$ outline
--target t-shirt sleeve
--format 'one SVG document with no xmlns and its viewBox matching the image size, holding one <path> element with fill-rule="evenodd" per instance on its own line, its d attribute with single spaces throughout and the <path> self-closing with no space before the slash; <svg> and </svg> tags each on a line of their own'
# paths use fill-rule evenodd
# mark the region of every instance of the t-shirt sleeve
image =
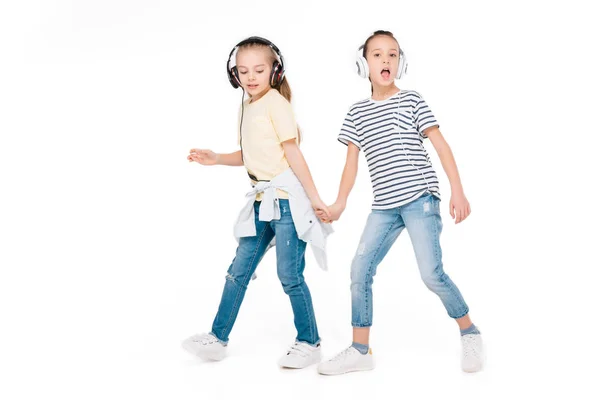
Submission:
<svg viewBox="0 0 600 400">
<path fill-rule="evenodd" d="M 276 133 L 279 139 L 280 143 L 293 139 L 296 139 L 298 135 L 298 126 L 293 111 L 292 106 L 289 101 L 280 95 L 274 95 L 269 105 L 269 110 L 270 118 Z"/>
<path fill-rule="evenodd" d="M 350 110 L 345 118 L 338 137 L 338 141 L 346 145 L 347 146 L 349 142 L 351 142 L 356 145 L 361 150 L 360 140 L 355 125 L 353 117 Z"/>
<path fill-rule="evenodd" d="M 439 124 L 436 119 L 425 100 L 419 95 L 419 99 L 415 106 L 415 111 L 414 113 L 416 126 L 419 133 L 421 137 L 426 138 L 424 131 L 430 127 L 439 126 Z"/>
</svg>

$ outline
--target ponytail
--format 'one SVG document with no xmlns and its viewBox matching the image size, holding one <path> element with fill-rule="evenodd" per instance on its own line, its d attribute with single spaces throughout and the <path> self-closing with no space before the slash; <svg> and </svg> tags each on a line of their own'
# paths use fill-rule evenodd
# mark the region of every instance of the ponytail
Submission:
<svg viewBox="0 0 600 400">
<path fill-rule="evenodd" d="M 276 89 L 287 101 L 291 103 L 292 93 L 291 89 L 287 80 L 287 76 L 286 78 L 285 75 L 280 85 L 277 86 Z M 302 139 L 301 134 L 300 128 L 298 126 L 298 142 L 300 143 Z"/>
</svg>

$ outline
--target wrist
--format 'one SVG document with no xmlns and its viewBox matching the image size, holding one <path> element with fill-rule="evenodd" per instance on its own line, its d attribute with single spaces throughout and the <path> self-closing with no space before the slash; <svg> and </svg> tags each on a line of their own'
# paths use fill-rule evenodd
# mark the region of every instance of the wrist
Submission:
<svg viewBox="0 0 600 400">
<path fill-rule="evenodd" d="M 338 198 L 335 203 L 343 209 L 345 209 L 346 205 L 346 200 L 347 199 L 338 197 Z"/>
<path fill-rule="evenodd" d="M 216 155 L 215 162 L 216 165 L 220 165 L 222 160 L 222 155 L 217 153 Z"/>
<path fill-rule="evenodd" d="M 462 186 L 460 183 L 458 184 L 451 185 L 451 194 L 454 195 L 464 195 L 464 191 Z"/>
</svg>

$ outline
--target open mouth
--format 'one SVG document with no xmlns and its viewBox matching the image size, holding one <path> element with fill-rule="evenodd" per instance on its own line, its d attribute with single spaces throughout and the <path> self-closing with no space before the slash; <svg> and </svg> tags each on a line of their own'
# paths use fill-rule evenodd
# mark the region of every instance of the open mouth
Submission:
<svg viewBox="0 0 600 400">
<path fill-rule="evenodd" d="M 258 87 L 258 84 L 248 84 L 248 88 L 250 89 L 254 89 Z"/>
<path fill-rule="evenodd" d="M 387 68 L 383 68 L 381 72 L 382 77 L 386 80 L 390 78 L 390 70 Z"/>
</svg>

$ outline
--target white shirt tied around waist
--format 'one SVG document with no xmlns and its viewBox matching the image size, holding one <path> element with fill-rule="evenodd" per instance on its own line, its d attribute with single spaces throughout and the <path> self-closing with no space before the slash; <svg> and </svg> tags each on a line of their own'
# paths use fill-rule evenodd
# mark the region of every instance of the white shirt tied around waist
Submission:
<svg viewBox="0 0 600 400">
<path fill-rule="evenodd" d="M 333 232 L 331 225 L 321 222 L 314 212 L 310 201 L 302 185 L 290 167 L 268 182 L 258 182 L 246 196 L 247 201 L 240 213 L 234 228 L 234 235 L 237 241 L 242 237 L 256 236 L 254 201 L 257 193 L 264 193 L 259 210 L 259 221 L 280 220 L 279 200 L 277 194 L 277 189 L 283 190 L 289 194 L 289 200 L 290 210 L 297 234 L 300 239 L 311 245 L 312 250 L 318 264 L 323 270 L 327 270 L 326 242 L 327 236 Z M 275 237 L 266 249 L 275 246 Z"/>
</svg>

